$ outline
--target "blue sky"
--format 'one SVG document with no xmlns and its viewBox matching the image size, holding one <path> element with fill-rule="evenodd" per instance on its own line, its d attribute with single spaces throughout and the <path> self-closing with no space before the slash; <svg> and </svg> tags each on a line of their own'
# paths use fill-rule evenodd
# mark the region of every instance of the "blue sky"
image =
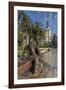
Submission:
<svg viewBox="0 0 66 90">
<path fill-rule="evenodd" d="M 37 21 L 42 23 L 44 28 L 46 27 L 47 18 L 48 18 L 49 26 L 52 32 L 53 32 L 57 34 L 57 12 L 52 12 L 38 11 L 24 11 L 30 18 L 33 23 Z"/>
</svg>

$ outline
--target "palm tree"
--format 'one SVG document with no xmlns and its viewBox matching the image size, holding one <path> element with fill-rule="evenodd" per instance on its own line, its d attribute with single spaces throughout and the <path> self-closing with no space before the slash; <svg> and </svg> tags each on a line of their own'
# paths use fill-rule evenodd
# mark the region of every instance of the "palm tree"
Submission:
<svg viewBox="0 0 66 90">
<path fill-rule="evenodd" d="M 33 55 L 34 61 L 35 63 L 36 59 L 41 59 L 40 58 L 39 42 L 40 42 L 40 41 L 43 37 L 44 36 L 43 31 L 42 24 L 39 22 L 35 22 L 33 25 L 32 22 L 30 20 L 29 16 L 28 16 L 24 13 L 22 13 L 22 17 L 20 13 L 19 15 L 20 17 L 19 20 L 19 26 L 20 24 L 19 28 L 21 25 L 21 29 L 25 34 L 27 42 L 28 41 L 29 41 L 24 50 L 24 54 L 27 50 L 29 54 L 29 58 L 32 54 Z M 34 44 L 34 42 L 37 43 L 33 46 L 30 45 L 32 45 L 31 42 L 31 38 L 32 39 Z M 19 38 L 19 42 L 20 40 L 20 39 L 23 40 L 22 38 L 24 37 L 21 38 L 21 35 L 24 33 L 20 34 L 19 32 L 20 37 Z M 37 55 L 38 57 L 39 58 L 36 57 Z M 32 59 L 32 61 L 33 61 L 33 60 Z M 40 60 L 38 60 L 38 61 L 39 61 Z"/>
<path fill-rule="evenodd" d="M 20 23 L 21 25 L 21 21 L 24 15 L 25 15 L 24 11 L 19 10 L 18 13 L 18 25 Z"/>
<path fill-rule="evenodd" d="M 30 32 L 30 28 L 31 24 L 29 16 L 28 16 L 24 14 L 21 22 L 22 27 L 23 31 L 24 32 L 25 32 L 27 43 L 29 38 L 29 44 L 30 42 L 30 37 L 29 36 Z"/>
<path fill-rule="evenodd" d="M 34 27 L 33 34 L 33 38 L 37 45 L 39 45 L 40 40 L 42 39 L 44 35 L 43 36 L 43 31 L 42 24 L 39 22 L 35 22 Z"/>
</svg>

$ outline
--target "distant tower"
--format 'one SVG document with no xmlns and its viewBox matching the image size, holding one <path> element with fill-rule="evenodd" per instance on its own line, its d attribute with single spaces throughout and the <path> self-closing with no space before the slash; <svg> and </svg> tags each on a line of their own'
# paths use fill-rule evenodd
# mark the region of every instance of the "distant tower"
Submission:
<svg viewBox="0 0 66 90">
<path fill-rule="evenodd" d="M 48 32 L 48 51 L 49 49 L 49 13 L 47 11 L 47 19 L 46 24 L 46 28 Z"/>
<path fill-rule="evenodd" d="M 49 25 L 49 12 L 47 12 L 47 18 L 46 25 L 46 29 L 48 29 Z"/>
<path fill-rule="evenodd" d="M 49 25 L 48 19 L 47 18 L 46 25 L 46 29 L 48 29 Z"/>
</svg>

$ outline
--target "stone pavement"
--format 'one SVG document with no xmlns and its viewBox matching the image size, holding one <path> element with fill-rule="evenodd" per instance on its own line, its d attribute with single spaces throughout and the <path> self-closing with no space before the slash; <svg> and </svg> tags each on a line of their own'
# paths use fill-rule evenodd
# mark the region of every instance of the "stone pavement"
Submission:
<svg viewBox="0 0 66 90">
<path fill-rule="evenodd" d="M 36 64 L 36 72 L 33 74 L 28 71 L 26 75 L 26 72 L 25 75 L 18 77 L 19 79 L 24 78 L 48 78 L 57 77 L 57 49 L 51 49 L 50 51 L 46 51 L 48 50 L 46 49 L 43 50 L 42 48 L 42 58 L 41 56 L 42 60 L 42 61 L 39 62 L 37 57 Z"/>
</svg>

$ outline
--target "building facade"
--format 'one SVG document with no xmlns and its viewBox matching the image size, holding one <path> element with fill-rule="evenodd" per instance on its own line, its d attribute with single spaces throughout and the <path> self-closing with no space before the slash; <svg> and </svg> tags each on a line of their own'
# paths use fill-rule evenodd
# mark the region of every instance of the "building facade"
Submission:
<svg viewBox="0 0 66 90">
<path fill-rule="evenodd" d="M 45 37 L 44 42 L 46 42 L 47 43 L 52 41 L 52 33 L 50 28 L 46 29 L 45 30 Z"/>
</svg>

